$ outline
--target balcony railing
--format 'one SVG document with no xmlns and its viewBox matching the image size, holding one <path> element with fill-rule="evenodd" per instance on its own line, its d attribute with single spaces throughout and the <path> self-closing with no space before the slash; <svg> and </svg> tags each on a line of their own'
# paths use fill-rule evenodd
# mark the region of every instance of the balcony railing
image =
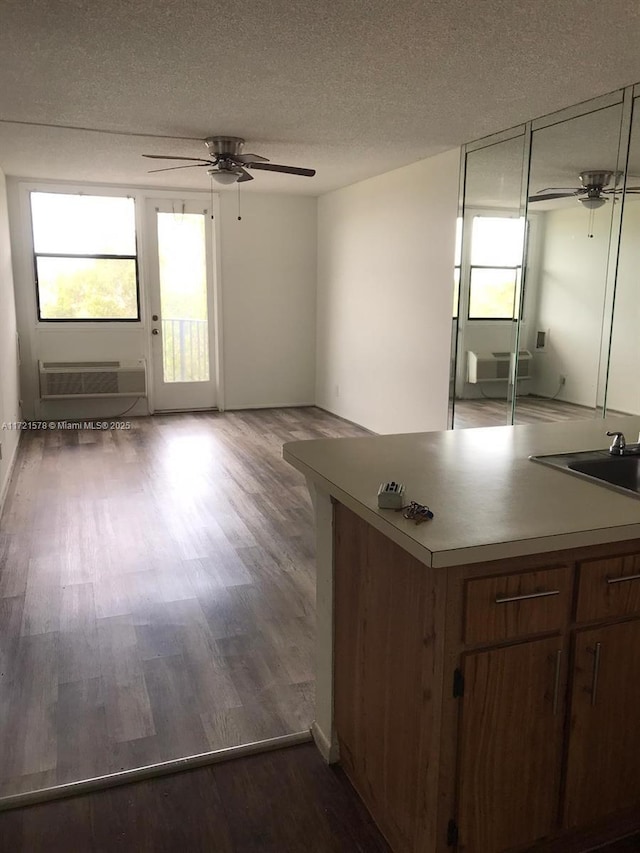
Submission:
<svg viewBox="0 0 640 853">
<path fill-rule="evenodd" d="M 204 320 L 182 319 L 162 319 L 164 382 L 193 382 L 209 380 L 209 367 L 208 322 Z"/>
</svg>

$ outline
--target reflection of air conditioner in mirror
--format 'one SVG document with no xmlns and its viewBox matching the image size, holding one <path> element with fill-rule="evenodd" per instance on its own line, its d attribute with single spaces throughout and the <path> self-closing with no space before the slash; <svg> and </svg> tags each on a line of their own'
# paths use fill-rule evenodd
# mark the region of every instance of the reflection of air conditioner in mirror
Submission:
<svg viewBox="0 0 640 853">
<path fill-rule="evenodd" d="M 79 398 L 122 397 L 145 397 L 147 393 L 146 386 L 146 364 L 144 359 L 129 361 L 39 362 L 40 388 L 40 398 L 44 400 Z"/>
<path fill-rule="evenodd" d="M 515 356 L 509 352 L 500 352 L 478 353 L 469 350 L 467 356 L 467 381 L 472 384 L 483 382 L 508 381 L 512 373 L 512 361 Z M 532 353 L 527 350 L 520 350 L 518 356 L 517 380 L 522 380 L 531 378 Z"/>
</svg>

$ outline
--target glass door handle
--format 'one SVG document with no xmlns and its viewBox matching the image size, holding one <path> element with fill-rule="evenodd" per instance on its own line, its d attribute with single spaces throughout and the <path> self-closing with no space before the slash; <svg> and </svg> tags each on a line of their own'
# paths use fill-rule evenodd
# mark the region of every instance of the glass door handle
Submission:
<svg viewBox="0 0 640 853">
<path fill-rule="evenodd" d="M 159 333 L 159 329 L 155 328 L 153 328 L 152 331 L 152 335 L 158 335 Z"/>
</svg>

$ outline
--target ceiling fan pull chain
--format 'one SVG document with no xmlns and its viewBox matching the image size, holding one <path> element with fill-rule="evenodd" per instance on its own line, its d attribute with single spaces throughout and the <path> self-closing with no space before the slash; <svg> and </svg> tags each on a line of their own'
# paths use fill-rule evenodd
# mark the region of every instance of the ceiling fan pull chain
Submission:
<svg viewBox="0 0 640 853">
<path fill-rule="evenodd" d="M 241 216 L 240 192 L 240 184 L 236 182 L 237 190 L 237 200 L 238 210 L 237 221 L 241 221 L 242 217 Z"/>
<path fill-rule="evenodd" d="M 588 237 L 592 239 L 594 236 L 593 231 L 595 210 L 592 208 L 589 212 Z"/>
</svg>

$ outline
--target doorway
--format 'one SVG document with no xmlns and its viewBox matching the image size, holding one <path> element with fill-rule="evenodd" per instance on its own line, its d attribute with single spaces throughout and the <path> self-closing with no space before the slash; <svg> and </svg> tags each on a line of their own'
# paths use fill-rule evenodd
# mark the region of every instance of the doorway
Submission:
<svg viewBox="0 0 640 853">
<path fill-rule="evenodd" d="M 175 411 L 213 409 L 217 407 L 215 351 L 213 266 L 214 248 L 212 218 L 209 211 L 200 203 L 151 199 L 148 203 L 147 215 L 149 220 L 149 287 L 150 291 L 152 386 L 154 409 L 158 411 Z"/>
</svg>

